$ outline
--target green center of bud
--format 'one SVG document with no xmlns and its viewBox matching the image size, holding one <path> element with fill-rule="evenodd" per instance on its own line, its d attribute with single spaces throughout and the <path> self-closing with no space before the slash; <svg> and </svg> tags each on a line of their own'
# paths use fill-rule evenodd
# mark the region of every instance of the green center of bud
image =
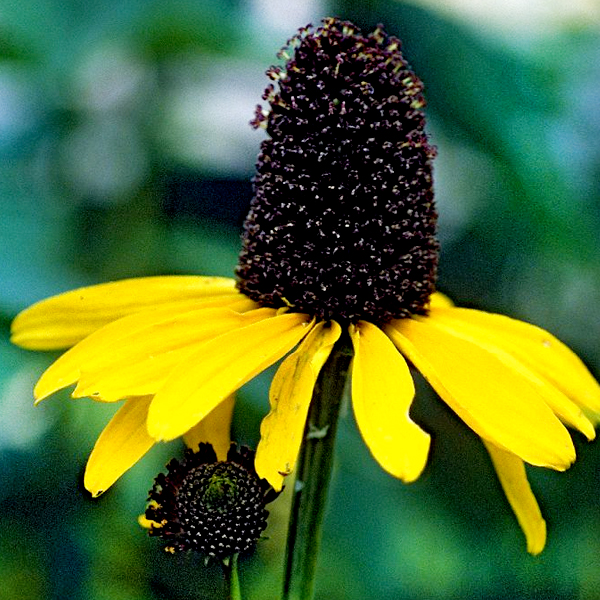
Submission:
<svg viewBox="0 0 600 600">
<path fill-rule="evenodd" d="M 218 512 L 225 513 L 235 505 L 239 496 L 239 490 L 235 479 L 221 469 L 218 470 L 222 472 L 215 472 L 210 478 L 201 500 L 201 503 L 208 512 Z"/>
<path fill-rule="evenodd" d="M 274 67 L 267 72 L 275 84 L 268 87 L 264 96 L 270 109 L 259 108 L 253 125 L 265 128 L 269 137 L 262 144 L 254 182 L 255 194 L 245 225 L 242 250 L 237 270 L 239 290 L 263 306 L 291 306 L 293 310 L 344 322 L 366 319 L 377 324 L 423 312 L 434 289 L 438 252 L 432 187 L 431 160 L 435 153 L 424 131 L 422 84 L 402 57 L 399 41 L 378 29 L 366 37 L 351 24 L 328 18 L 320 28 L 302 30 L 281 54 L 287 61 L 283 68 Z"/>
</svg>

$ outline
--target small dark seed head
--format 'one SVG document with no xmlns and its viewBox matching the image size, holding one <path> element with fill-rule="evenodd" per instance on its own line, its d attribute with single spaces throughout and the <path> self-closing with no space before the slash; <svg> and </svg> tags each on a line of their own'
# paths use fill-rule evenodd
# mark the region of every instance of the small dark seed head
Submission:
<svg viewBox="0 0 600 600">
<path fill-rule="evenodd" d="M 348 321 L 363 319 L 379 324 L 425 311 L 429 296 L 434 290 L 438 248 L 432 186 L 431 159 L 436 155 L 424 131 L 422 84 L 403 59 L 398 39 L 387 36 L 380 27 L 366 37 L 351 24 L 327 18 L 319 29 L 303 28 L 281 53 L 287 60 L 284 68 L 273 67 L 267 72 L 278 88 L 269 85 L 263 98 L 271 105 L 268 111 L 259 107 L 253 125 L 265 127 L 269 138 L 262 143 L 254 184 L 255 194 L 245 225 L 242 250 L 237 271 L 239 290 L 262 305 L 275 307 L 284 306 L 325 319 Z"/>
<path fill-rule="evenodd" d="M 146 518 L 155 523 L 150 530 L 150 535 L 159 536 L 168 543 L 166 550 L 171 551 L 195 550 L 209 557 L 223 559 L 252 549 L 266 526 L 268 513 L 264 506 L 278 496 L 264 479 L 259 479 L 254 470 L 254 452 L 243 447 L 239 450 L 232 444 L 226 461 L 218 461 L 215 452 L 209 444 L 200 444 L 198 453 L 187 450 L 183 462 L 173 459 L 168 465 L 168 474 L 159 474 L 149 495 L 150 504 L 146 511 Z"/>
</svg>

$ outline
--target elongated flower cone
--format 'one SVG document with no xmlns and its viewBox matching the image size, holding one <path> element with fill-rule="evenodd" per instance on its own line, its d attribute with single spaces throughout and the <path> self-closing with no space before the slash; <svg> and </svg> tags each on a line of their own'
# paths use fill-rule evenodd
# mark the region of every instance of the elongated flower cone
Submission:
<svg viewBox="0 0 600 600">
<path fill-rule="evenodd" d="M 438 245 L 435 239 L 436 217 L 433 201 L 431 166 L 434 149 L 429 145 L 424 128 L 422 85 L 401 54 L 399 40 L 386 36 L 380 28 L 365 37 L 350 24 L 328 19 L 317 31 L 305 30 L 295 37 L 284 55 L 293 54 L 282 69 L 272 69 L 268 74 L 278 83 L 278 92 L 271 86 L 264 95 L 270 106 L 264 111 L 259 107 L 255 125 L 265 127 L 270 138 L 262 143 L 255 181 L 255 195 L 245 229 L 238 273 L 240 291 L 265 306 L 285 306 L 326 319 L 349 321 L 365 319 L 378 323 L 423 312 L 434 287 Z"/>
</svg>

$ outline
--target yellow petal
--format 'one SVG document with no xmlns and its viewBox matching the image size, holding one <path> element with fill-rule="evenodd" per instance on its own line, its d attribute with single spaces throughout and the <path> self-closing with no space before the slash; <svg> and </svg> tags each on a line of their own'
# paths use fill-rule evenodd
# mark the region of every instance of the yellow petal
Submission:
<svg viewBox="0 0 600 600">
<path fill-rule="evenodd" d="M 542 516 L 540 509 L 528 481 L 524 464 L 522 460 L 513 454 L 505 451 L 489 443 L 484 442 L 491 458 L 500 482 L 508 500 L 526 537 L 528 552 L 534 555 L 538 554 L 543 550 L 546 540 L 546 523 Z"/>
<path fill-rule="evenodd" d="M 512 354 L 539 374 L 553 383 L 579 406 L 600 416 L 600 386 L 576 354 L 547 331 L 531 324 L 501 315 L 475 310 L 454 308 L 446 311 L 440 310 L 438 318 L 447 321 L 458 322 L 479 329 L 481 336 Z"/>
<path fill-rule="evenodd" d="M 145 514 L 141 514 L 143 515 L 139 515 L 137 520 L 139 525 L 144 529 L 159 528 L 166 524 L 166 520 L 164 523 L 159 523 L 155 521 L 150 520 L 146 518 Z"/>
<path fill-rule="evenodd" d="M 77 381 L 80 376 L 82 367 L 114 352 L 119 346 L 121 339 L 165 322 L 171 322 L 175 318 L 181 318 L 187 313 L 218 306 L 228 307 L 237 311 L 242 309 L 247 311 L 249 299 L 240 299 L 240 295 L 236 295 L 190 301 L 176 306 L 170 305 L 150 310 L 146 310 L 124 317 L 105 326 L 90 335 L 64 354 L 47 369 L 38 382 L 34 390 L 34 396 L 38 402 L 60 389 L 72 384 Z"/>
<path fill-rule="evenodd" d="M 118 344 L 94 358 L 89 358 L 89 362 L 80 364 L 81 374 L 78 385 L 73 394 L 74 398 L 88 396 L 106 401 L 115 401 L 125 397 L 157 393 L 175 367 L 199 349 L 206 341 L 232 330 L 249 325 L 273 314 L 272 309 L 258 309 L 242 314 L 226 309 L 219 308 L 187 312 L 149 325 L 119 339 Z"/>
<path fill-rule="evenodd" d="M 414 395 L 414 384 L 406 362 L 387 336 L 377 326 L 361 320 L 357 325 L 350 328 L 354 352 L 352 367 L 352 402 L 358 427 L 373 456 L 386 471 L 406 482 L 412 482 L 419 477 L 426 464 L 431 437 L 410 419 L 409 411 Z"/>
<path fill-rule="evenodd" d="M 235 397 L 231 395 L 218 405 L 203 419 L 186 433 L 183 436 L 184 441 L 188 447 L 196 451 L 200 443 L 207 443 L 211 444 L 217 455 L 218 460 L 222 461 L 226 460 L 231 441 L 230 436 L 230 429 L 235 401 Z"/>
<path fill-rule="evenodd" d="M 414 318 L 394 322 L 386 331 L 395 344 L 425 377 L 441 397 L 467 425 L 481 437 L 535 465 L 564 470 L 575 460 L 575 451 L 569 433 L 547 405 L 539 390 L 530 380 L 505 360 L 506 353 L 492 351 L 460 336 L 457 331 L 449 331 L 431 318 Z"/>
<path fill-rule="evenodd" d="M 147 433 L 146 424 L 147 412 L 152 398 L 149 396 L 127 400 L 113 417 L 100 435 L 88 460 L 84 477 L 84 486 L 95 498 L 108 489 L 115 481 L 145 455 L 155 442 Z"/>
<path fill-rule="evenodd" d="M 277 311 L 270 309 L 258 309 L 265 311 L 271 310 L 272 316 L 248 326 L 233 330 L 207 342 L 197 351 L 176 367 L 154 399 L 150 407 L 148 421 L 148 431 L 156 440 L 169 440 L 179 436 L 200 421 L 227 396 L 289 352 L 308 332 L 312 324 L 306 315 L 291 313 L 275 316 Z"/>
<path fill-rule="evenodd" d="M 579 430 L 590 440 L 595 438 L 594 426 L 578 405 L 571 400 L 552 382 L 542 376 L 539 370 L 535 370 L 533 361 L 513 343 L 500 335 L 489 334 L 488 330 L 480 326 L 472 325 L 467 319 L 452 317 L 457 314 L 465 316 L 464 312 L 460 309 L 448 310 L 431 310 L 428 318 L 430 322 L 435 322 L 480 346 L 485 347 L 496 354 L 502 361 L 529 379 L 536 388 L 547 404 L 564 423 Z M 468 310 L 466 316 L 480 312 Z"/>
<path fill-rule="evenodd" d="M 451 299 L 445 295 L 439 292 L 435 292 L 430 296 L 429 303 L 430 308 L 446 308 L 453 307 L 454 305 Z"/>
<path fill-rule="evenodd" d="M 268 481 L 275 490 L 280 491 L 283 486 L 284 476 L 289 475 L 294 468 L 300 448 L 311 398 L 317 378 L 341 332 L 340 326 L 334 321 L 330 325 L 321 321 L 309 333 L 296 351 L 285 359 L 279 368 L 272 382 L 269 395 L 271 410 L 261 423 L 261 438 L 257 448 L 255 463 L 257 474 Z"/>
<path fill-rule="evenodd" d="M 73 345 L 91 333 L 104 325 L 122 317 L 145 309 L 154 308 L 170 303 L 235 293 L 235 281 L 229 278 L 188 276 L 166 276 L 129 279 L 76 289 L 38 302 L 22 312 L 14 319 L 12 326 L 12 342 L 20 346 L 35 350 L 47 350 L 65 348 Z"/>
</svg>

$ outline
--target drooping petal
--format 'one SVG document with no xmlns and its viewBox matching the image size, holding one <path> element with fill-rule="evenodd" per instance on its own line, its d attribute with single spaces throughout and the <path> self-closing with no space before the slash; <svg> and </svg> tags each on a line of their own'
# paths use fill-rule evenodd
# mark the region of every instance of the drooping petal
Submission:
<svg viewBox="0 0 600 600">
<path fill-rule="evenodd" d="M 414 317 L 394 322 L 386 328 L 386 332 L 401 351 L 427 379 L 441 397 L 468 426 L 484 439 L 518 456 L 530 464 L 564 470 L 575 460 L 575 451 L 569 433 L 547 405 L 538 387 L 514 365 L 514 360 L 500 350 L 491 351 L 489 347 L 480 345 L 454 331 L 450 331 L 429 317 Z"/>
<path fill-rule="evenodd" d="M 506 364 L 526 377 L 536 388 L 547 404 L 563 423 L 581 431 L 589 440 L 593 440 L 596 436 L 593 424 L 585 415 L 581 409 L 551 382 L 540 375 L 513 353 L 504 345 L 496 342 L 493 336 L 491 341 L 485 330 L 470 324 L 466 321 L 448 318 L 448 311 L 440 310 L 431 310 L 428 319 L 430 323 L 438 323 L 443 327 L 459 336 L 469 340 L 481 347 L 488 348 Z"/>
<path fill-rule="evenodd" d="M 553 383 L 580 407 L 593 413 L 600 417 L 600 386 L 576 354 L 550 333 L 534 325 L 501 315 L 470 309 L 454 308 L 450 310 L 432 311 L 432 315 L 445 322 L 454 322 L 477 329 L 480 337 L 484 338 L 512 354 L 539 374 Z"/>
<path fill-rule="evenodd" d="M 170 440 L 182 434 L 202 419 L 227 396 L 289 352 L 309 331 L 313 323 L 308 316 L 296 313 L 278 315 L 274 309 L 261 309 L 271 312 L 272 316 L 251 325 L 233 330 L 207 342 L 197 351 L 176 367 L 154 399 L 149 409 L 148 428 L 150 435 L 158 440 Z"/>
<path fill-rule="evenodd" d="M 230 429 L 235 401 L 235 397 L 231 395 L 213 409 L 205 418 L 183 435 L 183 439 L 187 446 L 193 450 L 197 450 L 200 443 L 207 443 L 211 444 L 216 453 L 218 460 L 225 461 L 229 450 L 231 441 L 230 434 Z"/>
<path fill-rule="evenodd" d="M 484 441 L 491 458 L 502 487 L 509 502 L 526 537 L 528 552 L 534 555 L 538 554 L 543 550 L 546 540 L 546 523 L 542 516 L 539 506 L 530 486 L 523 461 L 515 455 Z"/>
<path fill-rule="evenodd" d="M 138 330 L 119 339 L 118 345 L 109 352 L 105 352 L 80 366 L 81 374 L 78 385 L 73 394 L 74 397 L 91 397 L 107 401 L 115 401 L 129 396 L 151 394 L 157 393 L 175 367 L 195 352 L 207 341 L 231 330 L 249 325 L 272 315 L 272 309 L 262 308 L 241 314 L 228 309 L 207 309 L 180 314 Z"/>
<path fill-rule="evenodd" d="M 406 362 L 383 331 L 371 323 L 361 321 L 355 326 L 351 326 L 350 330 L 354 351 L 352 366 L 352 403 L 358 427 L 366 444 L 375 458 L 386 471 L 406 482 L 412 482 L 418 478 L 426 464 L 431 438 L 409 417 L 409 411 L 414 395 L 414 384 Z"/>
<path fill-rule="evenodd" d="M 156 441 L 147 434 L 146 421 L 148 410 L 152 396 L 128 399 L 112 418 L 99 437 L 88 460 L 84 477 L 84 486 L 95 498 L 104 492 L 122 475 L 147 453 Z"/>
<path fill-rule="evenodd" d="M 36 303 L 19 314 L 12 323 L 12 342 L 20 346 L 34 350 L 49 350 L 70 347 L 104 325 L 127 315 L 146 309 L 156 308 L 169 303 L 235 293 L 235 281 L 230 278 L 190 276 L 165 276 L 128 279 L 73 290 Z"/>
<path fill-rule="evenodd" d="M 297 350 L 283 361 L 276 374 L 271 385 L 269 394 L 271 410 L 261 423 L 261 438 L 257 448 L 255 463 L 256 470 L 259 476 L 267 480 L 275 490 L 280 491 L 283 486 L 284 476 L 289 475 L 294 468 L 300 448 L 311 398 L 317 378 L 341 332 L 340 326 L 334 321 L 330 325 L 321 321 L 310 331 Z"/>
<path fill-rule="evenodd" d="M 176 307 L 170 305 L 133 314 L 108 324 L 90 335 L 64 354 L 47 369 L 38 382 L 34 390 L 34 396 L 38 402 L 60 389 L 76 382 L 80 376 L 82 367 L 87 364 L 91 364 L 105 356 L 110 356 L 119 346 L 121 339 L 134 335 L 140 331 L 159 326 L 160 322 L 171 322 L 175 318 L 185 318 L 186 313 L 219 306 L 223 306 L 235 311 L 246 310 L 255 304 L 239 295 L 227 296 L 189 301 L 184 304 L 178 303 Z"/>
<path fill-rule="evenodd" d="M 542 376 L 539 371 L 534 370 L 532 360 L 523 361 L 524 355 L 517 352 L 511 352 L 512 345 L 508 344 L 500 337 L 489 336 L 486 330 L 480 327 L 471 325 L 467 320 L 453 319 L 451 315 L 457 311 L 432 310 L 428 318 L 430 322 L 438 323 L 443 327 L 459 336 L 469 340 L 481 347 L 486 347 L 507 364 L 527 378 L 537 389 L 547 404 L 563 423 L 579 430 L 590 440 L 595 439 L 595 432 L 593 424 L 586 416 L 580 407 L 567 396 L 552 382 Z"/>
</svg>

